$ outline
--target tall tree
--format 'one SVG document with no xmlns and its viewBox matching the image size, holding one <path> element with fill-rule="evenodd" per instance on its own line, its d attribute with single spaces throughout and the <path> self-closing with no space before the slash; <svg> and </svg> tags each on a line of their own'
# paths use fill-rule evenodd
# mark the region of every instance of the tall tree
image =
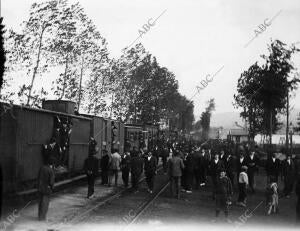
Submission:
<svg viewBox="0 0 300 231">
<path fill-rule="evenodd" d="M 200 122 L 202 129 L 202 139 L 207 141 L 210 128 L 210 123 L 212 112 L 213 111 L 215 110 L 215 104 L 214 99 L 210 99 L 207 103 L 207 106 L 204 112 L 203 111 L 200 118 Z"/>
<path fill-rule="evenodd" d="M 3 19 L 1 16 L 0 21 L 0 92 L 1 94 L 1 90 L 3 83 L 3 78 L 5 66 L 6 56 L 5 58 L 4 41 L 4 26 L 2 25 Z"/>
<path fill-rule="evenodd" d="M 243 110 L 241 116 L 248 119 L 252 138 L 259 132 L 264 134 L 268 134 L 270 142 L 272 144 L 272 135 L 278 128 L 279 130 L 281 124 L 277 117 L 285 111 L 287 102 L 287 94 L 296 89 L 299 79 L 292 76 L 294 68 L 291 58 L 293 54 L 299 50 L 293 46 L 289 48 L 285 44 L 278 40 L 276 40 L 271 42 L 268 48 L 270 55 L 261 55 L 265 62 L 260 68 L 256 63 L 250 67 L 247 71 L 243 73 L 238 81 L 238 86 L 237 88 L 238 94 L 234 96 L 236 107 L 241 107 Z"/>
<path fill-rule="evenodd" d="M 47 49 L 51 41 L 56 39 L 56 31 L 57 26 L 67 23 L 63 18 L 63 13 L 67 5 L 67 0 L 54 0 L 45 2 L 39 4 L 35 3 L 31 6 L 29 19 L 22 24 L 23 28 L 21 34 L 10 30 L 8 37 L 8 40 L 13 40 L 13 45 L 9 54 L 15 58 L 10 60 L 12 61 L 11 65 L 15 65 L 27 70 L 27 75 L 31 76 L 31 80 L 29 85 L 24 87 L 28 90 L 27 99 L 27 105 L 30 105 L 31 96 L 36 76 L 48 70 L 50 64 L 53 60 Z M 23 93 L 24 86 L 19 93 Z"/>
</svg>

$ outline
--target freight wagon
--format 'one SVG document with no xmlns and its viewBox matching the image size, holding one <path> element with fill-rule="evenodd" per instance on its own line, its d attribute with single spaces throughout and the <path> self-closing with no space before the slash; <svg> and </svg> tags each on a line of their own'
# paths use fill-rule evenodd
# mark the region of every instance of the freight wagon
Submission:
<svg viewBox="0 0 300 231">
<path fill-rule="evenodd" d="M 100 160 L 104 149 L 111 153 L 112 149 L 118 149 L 120 154 L 123 154 L 126 145 L 131 147 L 145 147 L 150 148 L 154 145 L 158 138 L 158 127 L 150 125 L 125 125 L 121 122 L 96 116 L 75 113 L 75 102 L 59 100 L 43 101 L 43 109 L 36 109 L 28 107 L 8 104 L 0 102 L 0 162 L 3 172 L 3 183 L 4 193 L 15 193 L 34 188 L 39 169 L 43 163 L 43 146 L 49 143 L 51 137 L 57 137 L 57 143 L 61 142 L 61 137 L 57 134 L 61 127 L 69 130 L 69 134 L 62 162 L 64 166 L 56 170 L 56 177 L 57 181 L 74 177 L 83 173 L 83 163 L 88 154 L 90 137 L 92 137 L 96 140 L 99 151 L 97 156 Z"/>
</svg>

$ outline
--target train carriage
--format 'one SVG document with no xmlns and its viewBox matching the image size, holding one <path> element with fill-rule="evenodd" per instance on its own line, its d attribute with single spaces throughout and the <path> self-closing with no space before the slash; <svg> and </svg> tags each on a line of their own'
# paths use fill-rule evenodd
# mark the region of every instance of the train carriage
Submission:
<svg viewBox="0 0 300 231">
<path fill-rule="evenodd" d="M 33 187 L 40 167 L 43 163 L 42 146 L 48 143 L 54 132 L 56 118 L 65 119 L 72 121 L 72 130 L 69 141 L 67 161 L 67 170 L 68 174 L 82 171 L 82 164 L 88 153 L 88 145 L 90 133 L 90 125 L 91 119 L 61 112 L 57 112 L 41 109 L 35 109 L 27 107 L 22 107 L 14 105 L 9 105 L 1 103 L 0 132 L 0 160 L 2 165 L 4 177 L 4 193 L 23 190 L 25 185 L 28 187 Z M 9 107 L 9 110 L 4 110 L 5 107 Z"/>
<path fill-rule="evenodd" d="M 75 114 L 75 102 L 60 100 L 43 101 L 43 109 L 36 109 L 28 107 L 23 107 L 0 102 L 0 161 L 4 175 L 4 193 L 20 193 L 25 190 L 25 192 L 34 188 L 39 169 L 43 163 L 43 145 L 48 144 L 52 136 L 55 137 L 61 148 L 64 147 L 60 160 L 61 165 L 56 165 L 56 177 L 57 181 L 83 174 L 83 164 L 88 155 L 90 137 L 94 137 L 97 142 L 99 150 L 97 157 L 101 158 L 103 149 L 107 149 L 109 154 L 114 149 L 118 149 L 120 154 L 123 154 L 125 148 L 129 146 L 139 148 L 144 147 L 148 148 L 152 147 L 157 140 L 158 132 L 158 127 L 151 125 L 124 125 L 122 122 L 91 115 Z M 68 134 L 67 139 L 62 137 L 60 133 L 66 128 Z"/>
<path fill-rule="evenodd" d="M 112 152 L 112 148 L 114 149 L 118 149 L 120 154 L 123 154 L 124 146 L 124 124 L 118 121 L 107 119 L 100 117 L 96 116 L 84 115 L 92 118 L 91 127 L 91 136 L 92 138 L 93 136 L 97 143 L 98 149 L 99 147 L 99 152 L 97 155 L 98 159 L 102 157 L 102 150 L 107 150 L 109 154 L 110 153 Z"/>
</svg>

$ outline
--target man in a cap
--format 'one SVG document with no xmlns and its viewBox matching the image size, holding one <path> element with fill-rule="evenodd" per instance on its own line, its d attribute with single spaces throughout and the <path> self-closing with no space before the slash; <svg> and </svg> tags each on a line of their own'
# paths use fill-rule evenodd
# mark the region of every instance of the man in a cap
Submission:
<svg viewBox="0 0 300 231">
<path fill-rule="evenodd" d="M 211 161 L 210 166 L 210 172 L 213 185 L 212 198 L 215 199 L 216 191 L 216 187 L 218 175 L 220 172 L 220 170 L 224 168 L 224 164 L 219 158 L 219 153 L 215 153 L 214 160 Z"/>
<path fill-rule="evenodd" d="M 300 224 L 300 175 L 298 175 L 297 178 L 296 187 L 295 191 L 297 196 L 296 214 L 296 221 L 299 226 Z"/>
<path fill-rule="evenodd" d="M 267 161 L 266 165 L 266 169 L 268 181 L 269 181 L 271 177 L 273 177 L 277 180 L 275 181 L 278 182 L 278 178 L 280 173 L 280 160 L 277 158 L 275 153 L 272 153 L 270 158 Z"/>
<path fill-rule="evenodd" d="M 284 196 L 288 198 L 289 198 L 291 193 L 293 190 L 294 183 L 296 179 L 297 175 L 296 168 L 294 162 L 291 157 L 291 155 L 287 155 L 287 157 L 282 166 L 282 174 L 284 181 Z"/>
<path fill-rule="evenodd" d="M 179 156 L 179 153 L 176 151 L 174 151 L 173 157 L 169 159 L 168 164 L 168 172 L 170 179 L 171 183 L 170 188 L 172 197 L 173 195 L 174 197 L 174 187 L 177 199 L 181 198 L 180 197 L 180 193 L 181 181 L 182 173 L 185 167 L 183 161 Z"/>
<path fill-rule="evenodd" d="M 55 175 L 53 169 L 54 158 L 48 158 L 50 159 L 46 160 L 44 165 L 40 168 L 38 176 L 37 188 L 39 195 L 38 216 L 38 217 L 40 221 L 46 220 L 50 199 L 50 195 L 51 195 L 53 190 L 55 178 Z"/>
<path fill-rule="evenodd" d="M 156 156 L 153 156 L 151 150 L 150 152 L 149 150 L 148 155 L 145 159 L 144 164 L 144 170 L 146 178 L 147 186 L 148 184 L 148 189 L 149 193 L 153 193 L 154 183 L 155 176 L 157 172 L 157 160 Z"/>
<path fill-rule="evenodd" d="M 95 178 L 97 177 L 98 173 L 98 169 L 99 165 L 98 164 L 98 160 L 95 156 L 97 149 L 92 152 L 90 152 L 84 163 L 84 169 L 87 176 L 88 184 L 88 191 L 87 198 L 91 199 L 94 195 L 94 190 Z"/>
<path fill-rule="evenodd" d="M 108 183 L 108 174 L 109 168 L 110 158 L 108 154 L 108 151 L 106 150 L 102 150 L 103 155 L 100 161 L 101 175 L 102 182 L 100 183 L 103 185 L 107 185 Z"/>
<path fill-rule="evenodd" d="M 255 193 L 255 176 L 258 169 L 259 160 L 254 150 L 250 150 L 250 154 L 246 157 L 246 162 L 248 166 L 248 168 L 247 172 L 249 179 L 249 188 L 251 189 L 252 193 Z"/>
<path fill-rule="evenodd" d="M 131 161 L 130 153 L 129 152 L 125 152 L 123 156 L 122 155 L 121 165 L 122 177 L 124 184 L 125 188 L 129 187 L 128 186 L 129 176 Z"/>
</svg>

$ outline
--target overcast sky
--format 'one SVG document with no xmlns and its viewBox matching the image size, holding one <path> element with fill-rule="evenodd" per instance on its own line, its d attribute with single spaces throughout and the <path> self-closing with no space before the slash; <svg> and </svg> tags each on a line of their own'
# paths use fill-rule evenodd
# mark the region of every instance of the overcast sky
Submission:
<svg viewBox="0 0 300 231">
<path fill-rule="evenodd" d="M 287 43 L 300 42 L 300 0 L 294 0 L 214 0 L 140 0 L 81 0 L 80 2 L 88 15 L 94 22 L 102 35 L 107 39 L 109 50 L 112 56 L 117 57 L 121 54 L 121 49 L 131 44 L 139 35 L 139 30 L 149 21 L 153 20 L 163 13 L 149 31 L 135 42 L 141 42 L 150 53 L 157 57 L 159 63 L 174 72 L 179 83 L 179 91 L 190 99 L 196 92 L 196 87 L 208 74 L 212 75 L 221 69 L 212 82 L 197 95 L 193 98 L 195 106 L 195 115 L 200 115 L 203 110 L 208 99 L 215 98 L 216 104 L 216 112 L 228 112 L 234 110 L 232 104 L 237 82 L 240 74 L 256 61 L 261 60 L 260 55 L 267 52 L 267 45 L 271 39 L 278 39 Z M 11 27 L 18 30 L 20 23 L 27 18 L 31 3 L 42 1 L 26 0 L 2 0 L 1 13 L 7 28 Z M 246 48 L 244 47 L 255 35 L 255 31 L 265 20 L 268 24 L 274 16 L 276 16 L 266 30 L 254 39 Z M 296 108 L 300 108 L 300 90 L 298 89 L 292 103 Z M 300 69 L 300 54 L 295 57 L 295 66 Z"/>
</svg>

